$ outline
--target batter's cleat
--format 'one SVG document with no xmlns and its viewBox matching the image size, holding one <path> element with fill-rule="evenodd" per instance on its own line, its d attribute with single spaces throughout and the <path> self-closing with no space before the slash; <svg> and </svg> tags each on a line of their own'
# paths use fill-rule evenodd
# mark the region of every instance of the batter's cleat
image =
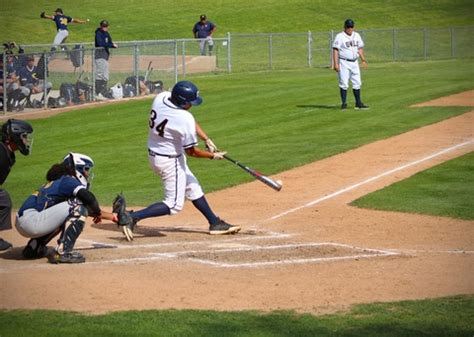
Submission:
<svg viewBox="0 0 474 337">
<path fill-rule="evenodd" d="M 357 110 L 365 110 L 369 109 L 369 106 L 366 106 L 366 105 L 362 103 L 363 104 L 356 105 L 355 108 Z"/>
<path fill-rule="evenodd" d="M 341 105 L 341 110 L 346 110 L 347 109 L 347 105 L 348 104 L 344 103 L 342 104 Z"/>
<path fill-rule="evenodd" d="M 61 254 L 60 254 L 56 252 L 51 263 L 57 264 L 60 263 L 67 263 L 71 264 L 78 263 L 84 263 L 86 259 L 85 258 L 82 254 L 76 251 L 73 251 L 69 252 L 65 252 Z"/>
<path fill-rule="evenodd" d="M 26 259 L 35 259 L 42 258 L 46 256 L 48 251 L 47 247 L 38 243 L 39 242 L 35 239 L 31 239 L 25 247 L 22 252 L 23 257 Z"/>
<path fill-rule="evenodd" d="M 3 240 L 5 239 L 0 238 L 0 251 L 4 251 L 12 247 L 12 244 L 7 241 Z"/>
<path fill-rule="evenodd" d="M 135 229 L 137 221 L 138 220 L 134 219 L 130 216 L 131 221 L 129 224 L 122 226 L 122 231 L 124 234 L 127 240 L 127 241 L 131 242 L 134 238 L 134 234 L 133 233 Z"/>
<path fill-rule="evenodd" d="M 209 232 L 210 235 L 234 234 L 240 231 L 241 227 L 240 226 L 232 225 L 220 219 L 219 218 L 217 224 L 210 225 Z"/>
</svg>

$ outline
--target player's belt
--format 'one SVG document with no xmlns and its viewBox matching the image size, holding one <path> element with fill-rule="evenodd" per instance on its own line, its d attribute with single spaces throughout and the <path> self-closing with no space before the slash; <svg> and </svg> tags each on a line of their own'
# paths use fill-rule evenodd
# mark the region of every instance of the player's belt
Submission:
<svg viewBox="0 0 474 337">
<path fill-rule="evenodd" d="M 339 58 L 339 59 L 351 62 L 353 62 L 357 61 L 357 59 L 353 59 Z"/>
<path fill-rule="evenodd" d="M 175 155 L 162 154 L 152 151 L 154 150 L 148 149 L 148 151 L 149 155 L 154 157 L 155 156 L 160 156 L 170 158 L 177 158 L 181 156 L 183 154 Z"/>
</svg>

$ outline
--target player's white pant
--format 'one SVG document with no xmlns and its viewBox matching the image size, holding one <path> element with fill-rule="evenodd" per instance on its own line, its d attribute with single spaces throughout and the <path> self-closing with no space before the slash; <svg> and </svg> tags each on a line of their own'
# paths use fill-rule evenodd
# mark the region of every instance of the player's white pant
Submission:
<svg viewBox="0 0 474 337">
<path fill-rule="evenodd" d="M 109 65 L 108 60 L 101 58 L 97 58 L 99 59 L 95 59 L 96 76 L 96 80 L 100 80 L 107 81 L 109 80 Z"/>
<path fill-rule="evenodd" d="M 56 47 L 63 43 L 67 38 L 69 34 L 69 31 L 67 30 L 58 30 L 58 31 L 54 39 L 53 46 L 54 47 Z"/>
<path fill-rule="evenodd" d="M 170 158 L 157 155 L 153 156 L 149 155 L 149 162 L 152 169 L 155 173 L 161 177 L 164 191 L 164 198 L 163 202 L 170 208 L 171 215 L 176 214 L 183 209 L 185 198 L 192 200 L 198 199 L 204 195 L 201 187 L 197 179 L 190 170 L 187 165 L 186 155 L 182 155 L 177 158 Z"/>
<path fill-rule="evenodd" d="M 339 82 L 339 86 L 341 89 L 348 90 L 349 86 L 349 79 L 352 83 L 352 88 L 358 90 L 356 89 L 360 89 L 362 84 L 361 79 L 361 75 L 358 60 L 353 61 L 349 61 L 341 59 L 339 59 L 339 70 L 338 74 Z"/>
<path fill-rule="evenodd" d="M 40 212 L 34 209 L 26 209 L 21 217 L 17 216 L 15 225 L 19 233 L 23 236 L 29 238 L 37 238 L 51 233 L 62 225 L 70 215 L 71 205 L 67 200 L 44 210 Z"/>
<path fill-rule="evenodd" d="M 209 53 L 211 54 L 212 49 L 214 45 L 214 42 L 211 36 L 206 37 L 208 38 L 200 39 L 199 45 L 200 43 L 200 52 L 202 56 L 205 56 L 206 54 L 206 45 L 210 46 L 209 47 Z"/>
</svg>

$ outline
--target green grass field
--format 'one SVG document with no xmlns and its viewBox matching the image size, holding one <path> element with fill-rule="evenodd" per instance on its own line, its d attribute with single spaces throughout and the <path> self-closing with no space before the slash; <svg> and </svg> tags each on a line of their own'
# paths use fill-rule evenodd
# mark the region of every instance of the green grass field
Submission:
<svg viewBox="0 0 474 337">
<path fill-rule="evenodd" d="M 74 313 L 42 310 L 28 311 L 19 310 L 9 311 L 0 311 L 0 336 L 32 336 L 39 337 L 68 336 L 72 337 L 111 336 L 215 337 L 277 337 L 342 336 L 387 337 L 395 336 L 414 337 L 464 337 L 471 337 L 474 332 L 474 325 L 471 319 L 474 314 L 474 298 L 470 296 L 459 296 L 430 300 L 372 304 L 368 305 L 357 305 L 348 313 L 317 316 L 287 312 L 260 313 L 254 312 L 220 312 L 187 310 L 179 311 L 156 311 L 118 312 L 105 315 L 91 316 Z"/>
<path fill-rule="evenodd" d="M 474 200 L 472 196 L 472 191 L 474 191 L 474 152 L 442 164 L 428 170 L 419 173 L 410 178 L 394 184 L 381 190 L 363 197 L 353 202 L 353 206 L 385 210 L 418 213 L 440 216 L 445 216 L 470 220 L 474 220 Z"/>
<path fill-rule="evenodd" d="M 193 110 L 197 119 L 220 147 L 247 164 L 269 174 L 275 173 L 336 154 L 377 140 L 385 138 L 465 112 L 468 108 L 409 108 L 411 104 L 471 88 L 474 69 L 472 61 L 457 60 L 425 62 L 382 64 L 374 65 L 363 73 L 364 86 L 363 98 L 372 108 L 368 111 L 340 111 L 336 74 L 328 69 L 312 69 L 244 74 L 198 76 L 192 79 L 199 85 L 205 103 Z M 151 101 L 145 100 L 73 111 L 52 118 L 31 121 L 36 131 L 33 153 L 30 157 L 18 156 L 18 162 L 5 184 L 17 208 L 32 190 L 43 183 L 45 173 L 52 163 L 60 161 L 68 151 L 83 152 L 92 156 L 96 163 L 93 189 L 102 203 L 109 204 L 117 192 L 123 191 L 132 205 L 143 205 L 159 199 L 161 195 L 161 184 L 148 167 L 146 147 L 148 113 Z M 239 184 L 253 179 L 226 162 L 190 159 L 190 166 L 208 192 Z"/>
<path fill-rule="evenodd" d="M 203 0 L 198 2 L 187 0 L 178 1 L 164 0 L 159 2 L 142 0 L 124 1 L 103 0 L 99 2 L 91 0 L 74 1 L 66 0 L 57 3 L 44 0 L 31 1 L 27 0 L 8 1 L 2 0 L 1 5 L 0 19 L 5 25 L 0 34 L 0 40 L 15 40 L 21 44 L 36 43 L 49 43 L 54 39 L 54 23 L 38 18 L 41 11 L 52 12 L 58 5 L 69 15 L 83 19 L 89 18 L 91 22 L 86 25 L 75 25 L 71 27 L 69 42 L 93 41 L 94 31 L 100 21 L 105 18 L 111 22 L 111 34 L 117 41 L 192 38 L 192 28 L 201 13 L 205 13 L 217 26 L 216 37 L 223 36 L 228 32 L 252 33 L 265 32 L 295 32 L 341 30 L 345 18 L 352 17 L 360 29 L 396 27 L 446 27 L 472 24 L 473 2 L 468 0 L 445 0 L 423 1 L 394 0 L 382 2 L 375 0 L 357 1 L 341 0 L 335 7 L 333 2 L 318 0 L 293 0 L 285 1 L 263 0 L 250 1 L 238 0 Z"/>
</svg>

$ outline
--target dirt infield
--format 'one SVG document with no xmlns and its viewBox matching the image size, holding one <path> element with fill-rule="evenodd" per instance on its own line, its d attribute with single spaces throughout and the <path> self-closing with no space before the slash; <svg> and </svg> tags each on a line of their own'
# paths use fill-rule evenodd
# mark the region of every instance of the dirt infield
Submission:
<svg viewBox="0 0 474 337">
<path fill-rule="evenodd" d="M 286 184 L 278 194 L 257 181 L 207 195 L 210 202 L 222 217 L 243 227 L 242 233 L 231 236 L 210 236 L 206 234 L 206 223 L 190 204 L 177 216 L 142 221 L 138 228 L 135 241 L 128 244 L 116 227 L 108 223 L 87 226 L 78 243 L 88 262 L 81 265 L 49 265 L 45 260 L 25 261 L 21 259 L 21 250 L 26 241 L 14 231 L 3 232 L 16 247 L 0 256 L 0 276 L 2 280 L 0 308 L 46 308 L 100 313 L 114 310 L 184 308 L 222 310 L 265 310 L 290 309 L 302 312 L 323 313 L 347 309 L 351 304 L 437 297 L 474 292 L 474 222 L 440 217 L 359 209 L 347 205 L 353 200 L 440 163 L 472 151 L 474 147 L 473 127 L 474 115 L 474 111 L 385 140 L 379 141 L 275 176 Z"/>
</svg>

